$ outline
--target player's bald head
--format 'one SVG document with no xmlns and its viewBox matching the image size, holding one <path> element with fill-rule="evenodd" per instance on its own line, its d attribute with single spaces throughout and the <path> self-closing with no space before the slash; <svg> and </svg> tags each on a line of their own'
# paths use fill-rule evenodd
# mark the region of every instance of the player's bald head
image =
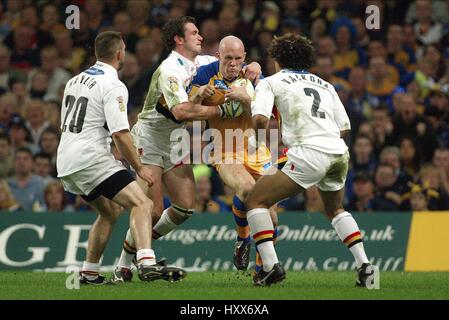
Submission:
<svg viewBox="0 0 449 320">
<path fill-rule="evenodd" d="M 228 50 L 241 50 L 241 52 L 245 52 L 245 48 L 243 42 L 237 37 L 231 35 L 225 37 L 220 41 L 219 46 L 219 52 L 221 55 L 222 53 Z"/>
<path fill-rule="evenodd" d="M 220 42 L 218 55 L 220 63 L 220 71 L 225 79 L 233 79 L 237 77 L 241 70 L 246 56 L 245 49 L 242 41 L 238 38 L 234 36 L 225 36 Z"/>
</svg>

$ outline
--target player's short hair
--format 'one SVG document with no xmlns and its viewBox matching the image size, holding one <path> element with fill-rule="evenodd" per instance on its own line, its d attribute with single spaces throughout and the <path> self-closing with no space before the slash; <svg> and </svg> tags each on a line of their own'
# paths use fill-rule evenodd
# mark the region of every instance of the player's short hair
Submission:
<svg viewBox="0 0 449 320">
<path fill-rule="evenodd" d="M 164 44 L 168 51 L 172 51 L 175 47 L 174 37 L 177 36 L 184 38 L 185 36 L 185 32 L 184 28 L 185 24 L 190 23 L 196 24 L 196 19 L 190 16 L 183 16 L 177 17 L 169 20 L 165 24 L 162 29 L 162 36 Z"/>
<path fill-rule="evenodd" d="M 118 49 L 119 51 L 122 40 L 123 40 L 120 32 L 112 31 L 106 31 L 100 33 L 95 39 L 95 54 L 97 59 L 112 59 Z"/>
<path fill-rule="evenodd" d="M 272 41 L 268 49 L 268 52 L 271 57 L 277 61 L 281 68 L 300 70 L 306 70 L 313 66 L 315 58 L 315 50 L 310 40 L 305 37 L 296 34 L 288 33 L 280 37 L 275 37 Z"/>
</svg>

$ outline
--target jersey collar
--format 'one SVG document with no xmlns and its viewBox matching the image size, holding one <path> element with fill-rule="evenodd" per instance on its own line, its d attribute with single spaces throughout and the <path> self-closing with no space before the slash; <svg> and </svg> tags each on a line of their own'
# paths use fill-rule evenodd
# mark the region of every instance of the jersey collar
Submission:
<svg viewBox="0 0 449 320">
<path fill-rule="evenodd" d="M 187 72 L 190 75 L 194 74 L 197 68 L 196 64 L 193 62 L 189 60 L 177 52 L 173 50 L 172 53 L 172 54 L 177 61 L 177 63 L 183 67 Z"/>
<path fill-rule="evenodd" d="M 285 73 L 286 72 L 292 73 L 303 74 L 308 74 L 309 72 L 305 70 L 301 70 L 297 69 L 299 70 L 291 69 L 283 69 L 279 72 Z"/>
<path fill-rule="evenodd" d="M 105 72 L 113 74 L 118 78 L 118 73 L 116 69 L 112 66 L 104 62 L 100 61 L 96 61 L 95 65 L 93 66 L 95 67 L 103 69 Z"/>
</svg>

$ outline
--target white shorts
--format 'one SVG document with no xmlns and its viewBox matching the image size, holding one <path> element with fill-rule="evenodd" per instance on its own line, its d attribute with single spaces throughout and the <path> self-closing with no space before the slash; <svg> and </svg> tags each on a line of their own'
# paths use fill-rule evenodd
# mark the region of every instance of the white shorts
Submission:
<svg viewBox="0 0 449 320">
<path fill-rule="evenodd" d="M 137 122 L 133 127 L 131 131 L 133 142 L 139 155 L 140 159 L 143 164 L 159 166 L 166 172 L 182 162 L 190 152 L 190 146 L 189 148 L 190 139 L 186 136 L 182 143 L 170 141 L 172 130 L 157 130 L 141 123 Z"/>
<path fill-rule="evenodd" d="M 103 160 L 81 170 L 60 178 L 62 184 L 65 190 L 74 194 L 89 195 L 98 185 L 111 176 L 121 170 L 127 170 L 125 166 L 119 161 L 114 159 L 112 155 L 103 158 Z"/>
<path fill-rule="evenodd" d="M 341 155 L 333 154 L 329 154 L 310 148 L 301 146 L 297 146 L 289 149 L 287 153 L 288 161 L 281 170 L 296 183 L 305 189 L 307 189 L 315 185 L 322 191 L 337 191 L 343 188 L 345 183 L 348 169 L 349 155 L 348 151 Z"/>
</svg>

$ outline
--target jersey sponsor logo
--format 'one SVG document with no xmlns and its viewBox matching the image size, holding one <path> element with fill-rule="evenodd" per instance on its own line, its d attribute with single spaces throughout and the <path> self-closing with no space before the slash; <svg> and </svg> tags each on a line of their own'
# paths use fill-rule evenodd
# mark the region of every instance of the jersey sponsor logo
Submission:
<svg viewBox="0 0 449 320">
<path fill-rule="evenodd" d="M 121 112 L 125 112 L 126 108 L 124 102 L 124 98 L 121 96 L 120 96 L 115 99 L 118 101 L 119 105 L 119 109 Z"/>
<path fill-rule="evenodd" d="M 217 79 L 215 80 L 214 81 L 214 86 L 218 89 L 227 90 L 228 88 L 228 87 L 223 80 Z"/>
<path fill-rule="evenodd" d="M 100 69 L 98 69 L 94 67 L 91 67 L 84 72 L 90 75 L 103 75 L 104 73 L 104 71 Z"/>
<path fill-rule="evenodd" d="M 177 92 L 179 90 L 178 79 L 174 77 L 170 77 L 168 78 L 169 84 L 169 86 L 172 92 Z"/>
</svg>

